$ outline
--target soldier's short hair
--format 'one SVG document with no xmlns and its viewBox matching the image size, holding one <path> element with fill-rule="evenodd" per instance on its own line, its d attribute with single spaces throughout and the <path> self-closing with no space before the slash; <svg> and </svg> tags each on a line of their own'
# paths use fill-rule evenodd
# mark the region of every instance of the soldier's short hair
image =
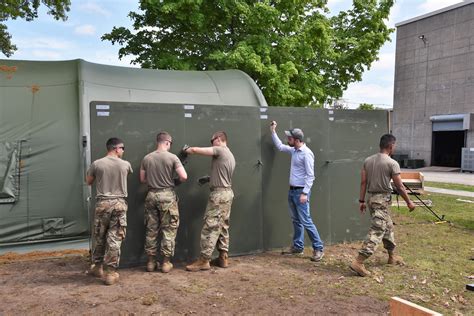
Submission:
<svg viewBox="0 0 474 316">
<path fill-rule="evenodd" d="M 380 145 L 380 149 L 386 149 L 388 148 L 396 142 L 396 138 L 394 135 L 390 134 L 385 134 L 381 137 L 379 147 Z"/>
<path fill-rule="evenodd" d="M 119 144 L 123 144 L 123 142 L 120 138 L 112 137 L 107 140 L 106 145 L 107 151 L 109 151 L 109 152 L 115 149 Z"/>
<path fill-rule="evenodd" d="M 163 132 L 159 132 L 156 137 L 156 142 L 158 143 L 162 143 L 167 141 L 171 142 L 172 140 L 172 139 L 171 135 L 167 132 L 165 131 L 161 131 Z"/>
<path fill-rule="evenodd" d="M 227 142 L 227 134 L 223 131 L 218 131 L 214 133 L 212 137 L 213 140 L 217 138 L 219 138 L 221 141 L 226 142 Z"/>
</svg>

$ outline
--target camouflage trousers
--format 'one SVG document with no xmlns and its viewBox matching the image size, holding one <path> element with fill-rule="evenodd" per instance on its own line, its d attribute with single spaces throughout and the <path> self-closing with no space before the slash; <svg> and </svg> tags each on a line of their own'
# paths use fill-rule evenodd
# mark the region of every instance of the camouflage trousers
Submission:
<svg viewBox="0 0 474 316">
<path fill-rule="evenodd" d="M 166 257 L 171 257 L 174 255 L 175 245 L 175 241 L 179 224 L 179 214 L 177 196 L 173 189 L 166 189 L 164 190 L 151 190 L 149 191 L 145 200 L 145 226 L 146 230 L 145 243 L 145 251 L 147 255 L 156 256 L 158 245 L 158 238 L 161 231 L 161 239 L 160 254 Z"/>
<path fill-rule="evenodd" d="M 229 231 L 231 207 L 234 196 L 233 191 L 229 188 L 216 188 L 210 192 L 207 206 L 204 217 L 204 225 L 202 229 L 200 245 L 201 249 L 201 257 L 209 260 L 216 245 L 218 250 L 228 252 L 229 246 Z"/>
<path fill-rule="evenodd" d="M 122 198 L 115 198 L 111 199 L 97 199 L 95 209 L 95 210 L 93 245 L 92 258 L 93 263 L 101 263 L 113 268 L 118 268 L 120 257 L 121 244 L 124 239 L 126 234 L 127 220 L 126 216 L 127 212 L 127 202 Z"/>
<path fill-rule="evenodd" d="M 369 192 L 367 201 L 369 210 L 371 215 L 371 226 L 362 247 L 359 251 L 360 254 L 366 257 L 372 256 L 378 246 L 382 241 L 386 250 L 391 251 L 396 247 L 394 236 L 393 222 L 390 215 L 391 193 L 375 194 L 370 194 Z"/>
</svg>

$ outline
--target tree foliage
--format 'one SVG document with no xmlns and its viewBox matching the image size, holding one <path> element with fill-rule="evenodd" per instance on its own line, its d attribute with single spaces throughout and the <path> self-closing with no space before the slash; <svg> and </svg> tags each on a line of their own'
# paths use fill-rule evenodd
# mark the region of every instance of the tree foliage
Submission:
<svg viewBox="0 0 474 316">
<path fill-rule="evenodd" d="M 19 18 L 27 21 L 31 21 L 38 17 L 38 10 L 41 4 L 47 7 L 47 13 L 53 16 L 57 20 L 66 20 L 67 18 L 66 12 L 68 12 L 70 8 L 70 0 L 0 0 L 0 51 L 7 57 L 11 56 L 17 48 L 11 41 L 11 36 L 8 32 L 7 27 L 3 22 L 12 19 L 14 20 Z"/>
<path fill-rule="evenodd" d="M 360 110 L 373 110 L 377 109 L 373 104 L 363 103 L 361 103 L 357 109 Z"/>
<path fill-rule="evenodd" d="M 379 49 L 387 41 L 392 30 L 385 24 L 394 0 L 353 0 L 353 8 L 328 18 L 327 0 L 140 0 L 140 12 L 130 12 L 129 16 L 133 22 L 133 30 L 122 27 L 115 27 L 101 38 L 122 46 L 119 50 L 119 57 L 134 55 L 133 63 L 149 68 L 184 70 L 208 70 L 239 69 L 251 76 L 262 90 L 269 104 L 285 106 L 305 106 L 324 103 L 328 100 L 340 97 L 350 82 L 360 81 L 364 71 L 376 60 Z"/>
</svg>

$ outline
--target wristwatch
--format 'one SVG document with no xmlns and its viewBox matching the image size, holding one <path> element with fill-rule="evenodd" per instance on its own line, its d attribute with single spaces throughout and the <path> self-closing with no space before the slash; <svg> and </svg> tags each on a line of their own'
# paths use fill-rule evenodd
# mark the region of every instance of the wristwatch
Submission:
<svg viewBox="0 0 474 316">
<path fill-rule="evenodd" d="M 359 203 L 365 203 L 365 200 L 360 200 L 359 198 Z"/>
</svg>

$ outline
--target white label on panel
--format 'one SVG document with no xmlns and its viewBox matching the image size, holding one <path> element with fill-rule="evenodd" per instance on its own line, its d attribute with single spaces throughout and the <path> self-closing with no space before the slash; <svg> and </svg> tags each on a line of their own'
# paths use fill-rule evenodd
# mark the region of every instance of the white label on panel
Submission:
<svg viewBox="0 0 474 316">
<path fill-rule="evenodd" d="M 474 151 L 474 148 L 470 148 L 470 151 Z"/>
<path fill-rule="evenodd" d="M 329 117 L 329 121 L 334 121 L 334 117 Z"/>
<path fill-rule="evenodd" d="M 194 110 L 194 105 L 184 105 L 183 108 L 184 106 L 184 110 Z"/>
<path fill-rule="evenodd" d="M 110 109 L 110 105 L 98 104 L 96 106 L 96 110 L 108 110 Z"/>
<path fill-rule="evenodd" d="M 192 118 L 192 113 L 185 113 L 184 116 L 186 118 Z"/>
<path fill-rule="evenodd" d="M 260 119 L 268 119 L 268 115 L 260 115 Z"/>
<path fill-rule="evenodd" d="M 106 111 L 98 111 L 97 113 L 97 117 L 98 116 L 108 117 L 110 114 L 110 112 Z"/>
<path fill-rule="evenodd" d="M 329 115 L 331 115 L 335 112 L 332 110 L 330 110 L 328 111 Z"/>
<path fill-rule="evenodd" d="M 265 113 L 263 112 L 267 112 L 268 108 L 264 107 L 266 108 L 261 107 L 263 108 L 260 108 L 260 112 Z"/>
</svg>

